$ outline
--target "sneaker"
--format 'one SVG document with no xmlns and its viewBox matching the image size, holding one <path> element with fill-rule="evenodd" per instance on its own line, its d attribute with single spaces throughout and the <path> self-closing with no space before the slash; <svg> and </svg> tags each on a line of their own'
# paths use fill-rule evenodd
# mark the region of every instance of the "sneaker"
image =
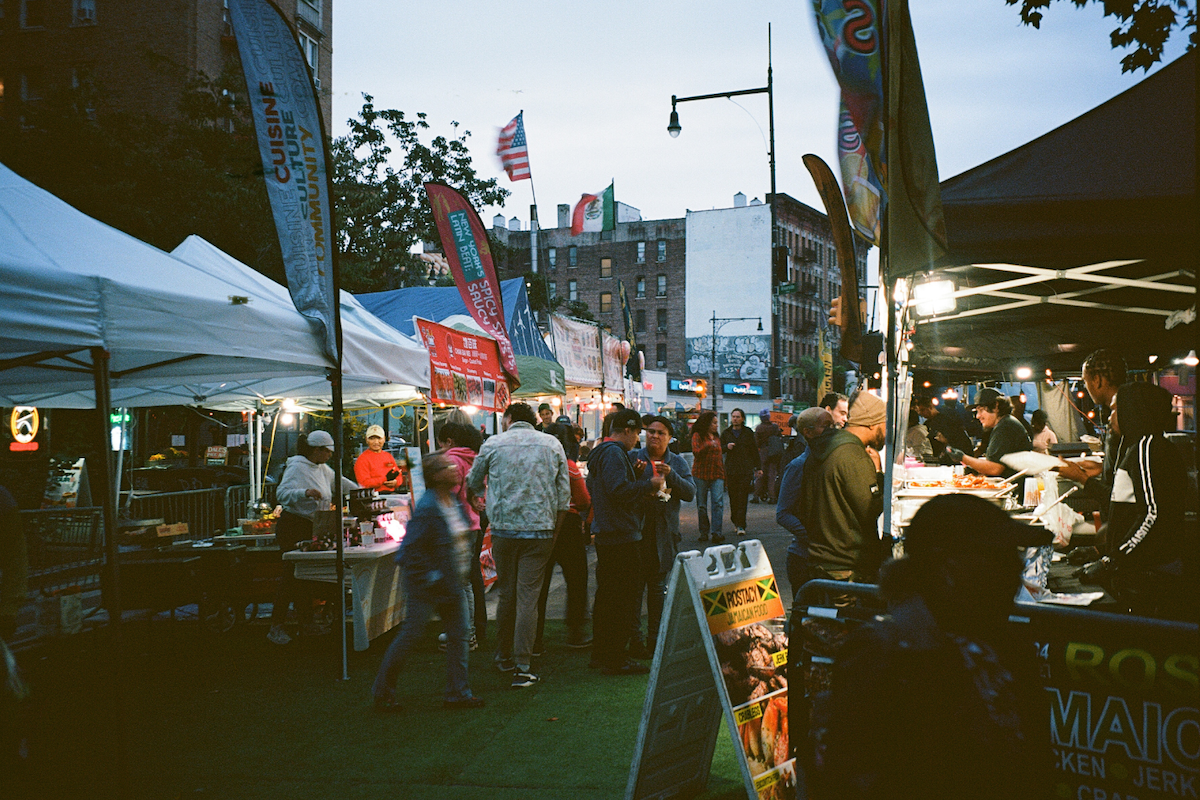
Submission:
<svg viewBox="0 0 1200 800">
<path fill-rule="evenodd" d="M 650 668 L 633 660 L 627 660 L 619 665 L 613 665 L 607 666 L 602 669 L 602 673 L 607 676 L 626 675 L 639 675 L 649 673 Z"/>
<path fill-rule="evenodd" d="M 541 680 L 538 676 L 532 673 L 519 671 L 514 673 L 511 684 L 511 688 L 528 688 L 537 684 Z"/>
<path fill-rule="evenodd" d="M 282 626 L 272 626 L 268 632 L 267 639 L 272 643 L 278 645 L 288 645 L 293 639 Z"/>
<path fill-rule="evenodd" d="M 502 658 L 497 656 L 494 660 L 494 662 L 498 670 L 503 673 L 513 673 L 516 669 L 516 662 L 511 658 Z"/>
<path fill-rule="evenodd" d="M 697 541 L 708 541 L 709 539 L 709 534 L 707 533 L 701 533 L 698 537 Z"/>
<path fill-rule="evenodd" d="M 726 539 L 723 535 L 719 534 L 714 534 L 711 539 L 713 544 L 720 544 L 725 543 Z"/>
<path fill-rule="evenodd" d="M 737 531 L 736 532 L 737 536 L 741 537 L 746 536 L 746 532 L 745 528 L 740 528 L 740 527 L 735 530 Z"/>
</svg>

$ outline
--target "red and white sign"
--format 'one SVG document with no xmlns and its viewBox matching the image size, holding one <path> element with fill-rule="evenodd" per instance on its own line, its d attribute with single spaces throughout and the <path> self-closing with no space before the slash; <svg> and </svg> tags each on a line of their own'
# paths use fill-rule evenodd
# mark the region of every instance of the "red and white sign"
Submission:
<svg viewBox="0 0 1200 800">
<path fill-rule="evenodd" d="M 510 402 L 510 394 L 501 364 L 500 352 L 496 341 L 485 336 L 453 329 L 427 320 L 417 319 L 416 323 L 421 342 L 429 352 L 431 380 L 431 401 L 458 406 L 472 405 L 484 410 L 503 411 Z"/>
</svg>

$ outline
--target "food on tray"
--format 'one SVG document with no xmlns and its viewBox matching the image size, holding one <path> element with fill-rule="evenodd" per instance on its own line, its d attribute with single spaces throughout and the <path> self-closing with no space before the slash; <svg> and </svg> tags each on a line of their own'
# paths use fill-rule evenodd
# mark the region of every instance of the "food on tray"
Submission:
<svg viewBox="0 0 1200 800">
<path fill-rule="evenodd" d="M 980 475 L 966 475 L 962 476 L 956 476 L 949 480 L 913 480 L 908 482 L 909 488 L 934 488 L 957 489 L 994 489 L 999 487 L 1000 481 Z"/>
</svg>

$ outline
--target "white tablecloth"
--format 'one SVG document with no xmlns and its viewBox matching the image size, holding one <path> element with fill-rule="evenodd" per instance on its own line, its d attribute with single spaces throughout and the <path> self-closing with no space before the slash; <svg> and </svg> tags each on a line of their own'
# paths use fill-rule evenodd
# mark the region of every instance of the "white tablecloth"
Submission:
<svg viewBox="0 0 1200 800">
<path fill-rule="evenodd" d="M 354 627 L 354 650 L 359 651 L 367 649 L 370 641 L 398 624 L 403 619 L 404 601 L 400 569 L 393 557 L 400 545 L 396 541 L 366 546 L 345 548 L 344 553 L 346 583 L 352 588 L 352 607 Z M 305 552 L 292 551 L 284 554 L 283 559 L 294 566 L 294 574 L 297 579 L 336 583 L 336 551 Z"/>
</svg>

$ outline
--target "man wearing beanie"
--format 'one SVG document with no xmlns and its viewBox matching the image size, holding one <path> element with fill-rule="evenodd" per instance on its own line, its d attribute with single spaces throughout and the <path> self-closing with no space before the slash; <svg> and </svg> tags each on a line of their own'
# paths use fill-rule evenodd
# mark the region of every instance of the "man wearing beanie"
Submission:
<svg viewBox="0 0 1200 800">
<path fill-rule="evenodd" d="M 850 400 L 846 428 L 831 427 L 810 443 L 811 452 L 805 466 L 801 489 L 802 521 L 809 535 L 809 577 L 843 581 L 873 583 L 884 554 L 877 529 L 877 520 L 883 508 L 883 478 L 878 450 L 885 443 L 886 407 L 880 397 L 860 390 Z M 849 597 L 842 601 L 836 598 L 834 603 L 849 604 Z"/>
<path fill-rule="evenodd" d="M 391 493 L 397 489 L 400 475 L 400 471 L 392 455 L 382 449 L 385 442 L 383 427 L 377 425 L 370 425 L 366 432 L 367 449 L 363 451 L 355 462 L 354 469 L 357 483 L 364 488 L 376 489 L 381 493 Z"/>
</svg>

